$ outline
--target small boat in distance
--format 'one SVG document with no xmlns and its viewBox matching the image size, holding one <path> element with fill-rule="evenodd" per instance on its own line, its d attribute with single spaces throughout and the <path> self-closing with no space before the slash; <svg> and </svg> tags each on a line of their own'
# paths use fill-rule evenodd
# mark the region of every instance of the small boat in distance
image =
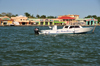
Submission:
<svg viewBox="0 0 100 66">
<path fill-rule="evenodd" d="M 80 25 L 67 25 L 65 26 L 61 29 L 57 29 L 57 25 L 54 25 L 52 29 L 50 30 L 44 30 L 38 31 L 38 34 L 83 34 L 89 32 L 94 28 L 92 27 L 84 27 L 84 28 Z M 35 31 L 35 33 L 36 33 L 36 32 Z"/>
<path fill-rule="evenodd" d="M 10 24 L 10 26 L 16 26 L 14 24 Z"/>
</svg>

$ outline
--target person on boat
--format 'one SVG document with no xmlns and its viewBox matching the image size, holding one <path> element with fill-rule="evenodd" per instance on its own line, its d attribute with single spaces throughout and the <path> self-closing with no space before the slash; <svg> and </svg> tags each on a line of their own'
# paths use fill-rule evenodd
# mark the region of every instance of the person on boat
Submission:
<svg viewBox="0 0 100 66">
<path fill-rule="evenodd" d="M 35 34 L 39 34 L 39 28 L 35 28 L 34 30 Z"/>
</svg>

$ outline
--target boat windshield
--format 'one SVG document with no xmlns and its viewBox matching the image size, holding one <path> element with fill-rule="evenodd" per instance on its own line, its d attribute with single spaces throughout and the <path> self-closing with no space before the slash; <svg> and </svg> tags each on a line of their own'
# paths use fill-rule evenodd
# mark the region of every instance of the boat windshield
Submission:
<svg viewBox="0 0 100 66">
<path fill-rule="evenodd" d="M 74 26 L 70 26 L 70 28 L 74 28 Z"/>
<path fill-rule="evenodd" d="M 81 28 L 78 26 L 70 26 L 70 28 Z"/>
<path fill-rule="evenodd" d="M 65 28 L 68 28 L 68 26 L 65 26 Z"/>
<path fill-rule="evenodd" d="M 81 28 L 79 26 L 75 26 L 75 28 Z"/>
</svg>

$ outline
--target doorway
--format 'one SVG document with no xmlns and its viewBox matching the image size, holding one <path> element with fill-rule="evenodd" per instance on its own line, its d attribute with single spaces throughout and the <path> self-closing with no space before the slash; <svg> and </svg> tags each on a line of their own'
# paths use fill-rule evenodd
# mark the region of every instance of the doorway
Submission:
<svg viewBox="0 0 100 66">
<path fill-rule="evenodd" d="M 43 22 L 39 23 L 42 25 L 43 25 Z"/>
<path fill-rule="evenodd" d="M 50 22 L 50 25 L 52 25 L 52 22 Z"/>
<path fill-rule="evenodd" d="M 7 21 L 3 21 L 3 25 L 7 25 Z"/>
<path fill-rule="evenodd" d="M 25 25 L 25 22 L 22 22 L 22 25 Z"/>
<path fill-rule="evenodd" d="M 48 22 L 45 22 L 45 25 L 48 25 Z"/>
<path fill-rule="evenodd" d="M 89 22 L 88 20 L 88 24 L 89 26 Z"/>
<path fill-rule="evenodd" d="M 93 25 L 93 21 L 91 21 L 91 25 Z"/>
</svg>

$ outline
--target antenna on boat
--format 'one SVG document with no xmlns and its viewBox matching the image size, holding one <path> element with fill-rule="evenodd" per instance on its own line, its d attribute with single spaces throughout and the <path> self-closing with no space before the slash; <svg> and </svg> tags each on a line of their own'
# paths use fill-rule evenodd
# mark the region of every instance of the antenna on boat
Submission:
<svg viewBox="0 0 100 66">
<path fill-rule="evenodd" d="M 73 26 L 74 24 L 74 28 L 73 32 L 75 35 L 75 23 L 72 23 Z"/>
</svg>

